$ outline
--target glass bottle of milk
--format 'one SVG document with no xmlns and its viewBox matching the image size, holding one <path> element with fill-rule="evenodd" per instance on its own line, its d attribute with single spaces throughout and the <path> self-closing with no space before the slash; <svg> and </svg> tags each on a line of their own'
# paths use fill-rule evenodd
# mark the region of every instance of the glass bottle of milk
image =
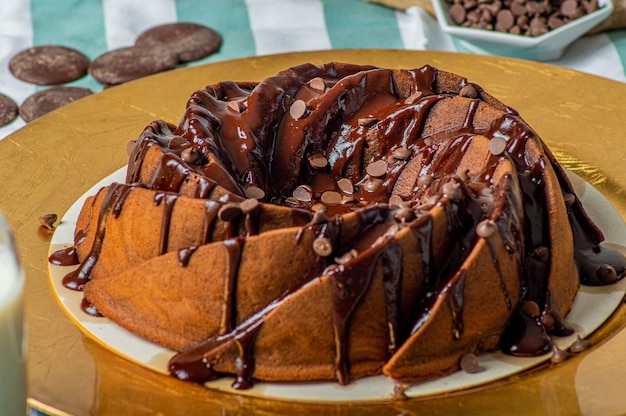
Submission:
<svg viewBox="0 0 626 416">
<path fill-rule="evenodd" d="M 26 415 L 25 351 L 23 321 L 23 301 L 24 275 L 18 259 L 12 235 L 4 218 L 0 212 L 0 415 Z"/>
</svg>

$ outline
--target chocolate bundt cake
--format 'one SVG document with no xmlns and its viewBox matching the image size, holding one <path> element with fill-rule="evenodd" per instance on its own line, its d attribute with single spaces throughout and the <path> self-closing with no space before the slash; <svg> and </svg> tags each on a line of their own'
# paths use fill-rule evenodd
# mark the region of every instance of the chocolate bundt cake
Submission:
<svg viewBox="0 0 626 416">
<path fill-rule="evenodd" d="M 551 337 L 572 334 L 564 321 L 581 283 L 591 285 L 611 284 L 624 276 L 626 263 L 622 255 L 600 246 L 603 236 L 584 211 L 559 163 L 519 114 L 462 77 L 428 66 L 408 71 L 336 63 L 317 66 L 306 64 L 287 69 L 258 83 L 220 82 L 193 93 L 178 126 L 155 120 L 131 146 L 126 183 L 106 186 L 84 204 L 76 228 L 74 249 L 81 266 L 64 278 L 65 286 L 82 291 L 89 307 L 138 335 L 177 351 L 168 368 L 175 377 L 201 382 L 226 374 L 236 375 L 236 388 L 248 388 L 254 380 L 337 380 L 344 385 L 354 378 L 382 374 L 404 382 L 437 377 L 457 370 L 462 356 L 499 348 L 506 353 L 528 357 L 551 351 Z"/>
</svg>

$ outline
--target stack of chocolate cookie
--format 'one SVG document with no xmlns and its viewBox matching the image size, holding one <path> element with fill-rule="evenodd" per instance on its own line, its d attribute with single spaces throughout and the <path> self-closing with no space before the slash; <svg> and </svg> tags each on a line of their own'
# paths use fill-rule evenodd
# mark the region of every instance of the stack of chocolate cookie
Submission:
<svg viewBox="0 0 626 416">
<path fill-rule="evenodd" d="M 40 45 L 20 51 L 9 61 L 9 70 L 13 76 L 28 83 L 50 87 L 31 95 L 18 107 L 14 100 L 0 92 L 0 126 L 6 125 L 20 115 L 24 121 L 29 122 L 55 109 L 93 93 L 90 89 L 82 87 L 63 85 L 82 78 L 88 74 L 103 84 L 104 88 L 174 68 L 181 64 L 201 59 L 218 51 L 222 42 L 221 36 L 211 28 L 193 23 L 178 22 L 154 27 L 138 35 L 134 46 L 113 50 L 99 56 L 92 61 L 80 51 L 68 47 L 55 45 Z"/>
</svg>

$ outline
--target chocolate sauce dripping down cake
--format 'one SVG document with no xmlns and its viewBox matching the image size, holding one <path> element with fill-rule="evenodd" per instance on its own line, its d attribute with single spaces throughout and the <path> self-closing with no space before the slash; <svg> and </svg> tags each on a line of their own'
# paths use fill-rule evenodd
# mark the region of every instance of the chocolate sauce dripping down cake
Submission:
<svg viewBox="0 0 626 416">
<path fill-rule="evenodd" d="M 336 380 L 343 385 L 359 377 L 382 374 L 403 382 L 438 377 L 457 370 L 462 356 L 499 348 L 509 355 L 536 356 L 552 350 L 551 337 L 571 334 L 564 322 L 580 284 L 605 285 L 623 278 L 626 262 L 620 254 L 599 246 L 604 237 L 587 216 L 562 168 L 541 140 L 516 112 L 462 77 L 428 66 L 408 71 L 335 63 L 318 66 L 307 64 L 287 69 L 258 83 L 220 82 L 193 93 L 178 127 L 161 120 L 151 123 L 131 146 L 126 184 L 108 185 L 85 203 L 76 226 L 75 246 L 50 258 L 66 265 L 74 251 L 81 266 L 63 281 L 69 289 L 84 290 L 86 310 L 101 314 L 141 336 L 179 352 L 169 363 L 169 371 L 178 378 L 201 382 L 234 373 L 236 388 L 249 388 L 254 380 Z"/>
</svg>

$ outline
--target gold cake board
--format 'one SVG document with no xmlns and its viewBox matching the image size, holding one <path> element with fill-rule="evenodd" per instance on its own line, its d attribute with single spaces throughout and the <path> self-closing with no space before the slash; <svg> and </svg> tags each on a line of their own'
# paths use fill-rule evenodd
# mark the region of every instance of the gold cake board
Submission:
<svg viewBox="0 0 626 416">
<path fill-rule="evenodd" d="M 413 68 L 428 64 L 463 75 L 521 113 L 567 168 L 593 184 L 615 207 L 626 219 L 626 172 L 622 166 L 626 145 L 626 123 L 623 118 L 626 101 L 626 85 L 547 64 L 505 58 L 436 52 L 381 50 L 337 50 L 239 59 L 176 70 L 107 89 L 40 118 L 0 142 L 0 207 L 15 231 L 18 247 L 27 275 L 26 314 L 28 342 L 28 390 L 30 404 L 49 413 L 61 415 L 114 414 L 136 415 L 151 414 L 178 415 L 209 414 L 351 414 L 368 415 L 427 414 L 540 415 L 592 413 L 597 415 L 626 413 L 622 390 L 626 372 L 626 331 L 622 330 L 626 319 L 625 304 L 591 338 L 594 348 L 556 366 L 547 365 L 489 385 L 440 396 L 377 405 L 313 404 L 266 400 L 222 393 L 157 373 L 127 361 L 82 334 L 57 303 L 49 285 L 46 258 L 51 235 L 39 229 L 38 216 L 48 213 L 64 214 L 74 201 L 95 183 L 127 163 L 126 142 L 133 140 L 154 118 L 178 123 L 191 92 L 220 80 L 255 81 L 302 62 L 319 64 L 333 60 L 398 68 Z"/>
</svg>

